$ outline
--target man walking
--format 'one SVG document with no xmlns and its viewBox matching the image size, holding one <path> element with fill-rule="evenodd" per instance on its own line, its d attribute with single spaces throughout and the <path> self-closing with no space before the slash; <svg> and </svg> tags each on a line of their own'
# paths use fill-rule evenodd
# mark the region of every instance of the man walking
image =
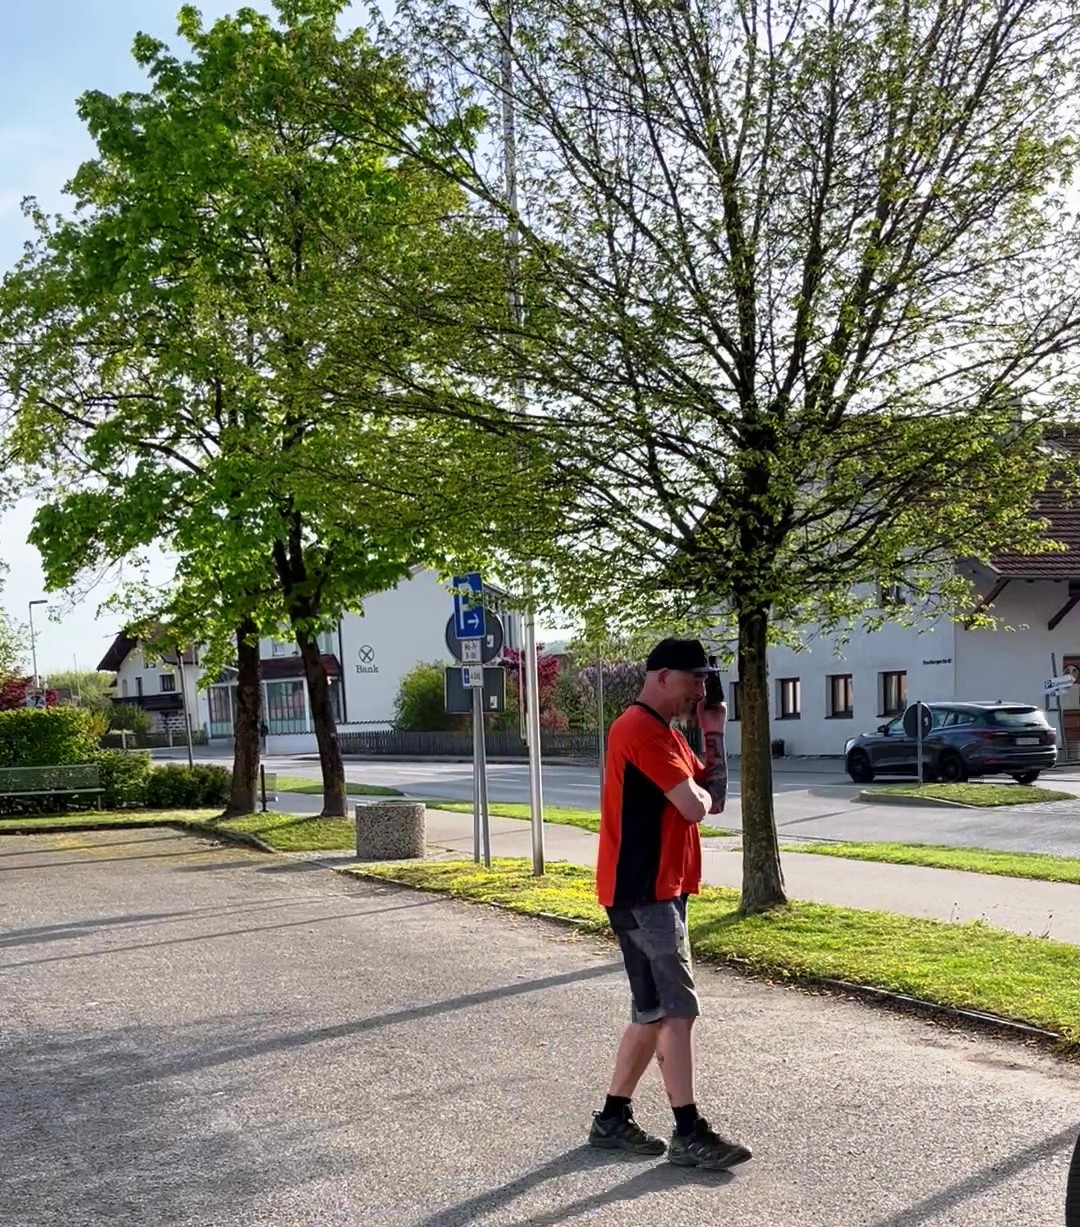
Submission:
<svg viewBox="0 0 1080 1227">
<path fill-rule="evenodd" d="M 597 894 L 620 945 L 631 990 L 631 1020 L 620 1041 L 606 1105 L 594 1115 L 589 1144 L 647 1155 L 662 1155 L 666 1144 L 642 1130 L 633 1117 L 631 1103 L 637 1084 L 655 1055 L 676 1121 L 667 1156 L 674 1164 L 724 1170 L 750 1159 L 749 1149 L 714 1132 L 698 1111 L 695 1098 L 692 1029 L 700 1008 L 692 973 L 686 918 L 687 897 L 699 891 L 701 870 L 700 823 L 707 813 L 722 811 L 726 789 L 723 734 L 726 709 L 706 702 L 705 678 L 714 670 L 700 641 L 665 638 L 647 657 L 645 682 L 637 701 L 617 718 L 609 731 L 596 878 Z M 706 739 L 706 760 L 703 764 L 671 722 L 696 712 Z"/>
</svg>

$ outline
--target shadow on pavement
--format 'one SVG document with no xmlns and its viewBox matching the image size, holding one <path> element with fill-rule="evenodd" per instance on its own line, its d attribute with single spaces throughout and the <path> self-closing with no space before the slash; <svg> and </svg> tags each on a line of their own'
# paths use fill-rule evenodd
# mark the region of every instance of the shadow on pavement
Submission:
<svg viewBox="0 0 1080 1227">
<path fill-rule="evenodd" d="M 155 861 L 181 857 L 188 858 L 200 855 L 206 855 L 211 851 L 217 849 L 205 848 L 194 850 L 190 847 L 177 851 L 166 851 L 136 855 L 100 856 L 18 865 L 0 865 L 0 873 L 22 872 L 44 869 L 55 871 L 72 867 L 92 865 L 102 865 L 118 862 Z M 266 854 L 253 849 L 235 848 L 239 855 L 261 856 Z M 29 851 L 24 854 L 30 858 L 39 855 L 36 851 Z M 101 844 L 102 849 L 110 848 L 110 844 Z"/>
<path fill-rule="evenodd" d="M 17 849 L 0 852 L 0 858 L 20 856 L 60 855 L 78 851 L 93 851 L 106 845 L 100 842 L 74 845 L 69 844 L 54 848 Z M 137 839 L 109 840 L 107 846 L 111 848 L 161 841 L 161 825 L 154 828 L 155 833 Z M 28 830 L 17 837 L 16 833 L 0 832 L 0 838 L 38 838 L 54 834 L 65 835 L 70 833 L 62 830 L 43 829 L 37 830 Z M 101 833 L 107 834 L 120 828 L 103 828 Z M 178 828 L 168 827 L 167 831 L 171 833 L 178 832 Z"/>
<path fill-rule="evenodd" d="M 294 894 L 272 897 L 256 902 L 185 909 L 167 912 L 84 918 L 56 924 L 0 931 L 0 948 L 70 940 L 88 935 L 98 929 L 137 928 L 175 920 L 223 918 L 269 911 L 277 911 L 285 907 L 302 906 L 340 897 L 339 892 L 322 892 L 298 896 Z"/>
<path fill-rule="evenodd" d="M 164 1060 L 157 1059 L 153 1051 L 147 1051 L 139 1069 L 119 1070 L 111 1066 L 95 1068 L 91 1053 L 80 1066 L 80 1084 L 89 1093 L 133 1087 L 206 1070 L 268 1054 L 292 1052 L 319 1043 L 358 1036 L 368 1032 L 430 1017 L 468 1009 L 487 1003 L 558 988 L 569 984 L 624 973 L 623 963 L 619 961 L 546 977 L 499 986 L 400 1010 L 326 1026 L 247 1039 L 216 1050 L 212 1048 L 167 1056 Z"/>
<path fill-rule="evenodd" d="M 379 908 L 368 908 L 350 912 L 311 916 L 299 920 L 219 931 L 163 940 L 110 947 L 98 950 L 78 951 L 72 953 L 0 964 L 0 971 L 20 967 L 101 957 L 126 952 L 189 944 L 243 935 L 300 927 L 310 927 L 332 921 L 346 919 L 360 919 L 377 914 L 414 908 L 444 905 L 454 902 L 448 896 L 392 905 Z"/>
<path fill-rule="evenodd" d="M 917 1227 L 921 1224 L 940 1219 L 946 1212 L 1012 1178 L 1040 1162 L 1066 1149 L 1071 1149 L 1076 1141 L 1077 1126 L 1070 1127 L 1039 1141 L 1009 1157 L 998 1161 L 967 1178 L 889 1217 L 875 1221 L 867 1227 Z M 1062 1206 L 1064 1202 L 1065 1191 L 1063 1186 L 1061 1192 Z"/>
<path fill-rule="evenodd" d="M 635 1169 L 636 1174 L 612 1187 L 543 1213 L 518 1220 L 512 1227 L 547 1227 L 572 1220 L 578 1216 L 585 1218 L 603 1206 L 613 1205 L 655 1192 L 679 1188 L 693 1182 L 718 1186 L 731 1181 L 731 1174 L 677 1168 L 663 1159 L 641 1158 L 619 1152 L 597 1150 L 583 1144 L 560 1155 L 504 1185 L 485 1191 L 455 1206 L 445 1207 L 416 1223 L 413 1227 L 471 1227 L 485 1216 L 511 1203 L 527 1192 L 547 1182 L 585 1170 L 618 1165 Z M 642 1163 L 649 1165 L 641 1171 Z"/>
</svg>

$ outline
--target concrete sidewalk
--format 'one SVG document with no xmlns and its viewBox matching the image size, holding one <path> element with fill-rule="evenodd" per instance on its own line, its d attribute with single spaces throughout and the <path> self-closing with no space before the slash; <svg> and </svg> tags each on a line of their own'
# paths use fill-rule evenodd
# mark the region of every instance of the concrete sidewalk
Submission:
<svg viewBox="0 0 1080 1227">
<path fill-rule="evenodd" d="M 698 1098 L 716 1126 L 748 1142 L 755 1158 L 732 1174 L 708 1173 L 586 1148 L 590 1112 L 601 1102 L 628 1005 L 624 971 L 610 944 L 522 917 L 318 871 L 315 866 L 154 829 L 4 837 L 0 865 L 0 1124 L 4 1148 L 0 1222 L 8 1227 L 612 1227 L 1061 1227 L 1066 1170 L 1077 1132 L 1080 1069 L 1024 1045 L 965 1034 L 846 1000 L 790 990 L 702 964 L 699 970 Z M 666 1135 L 672 1117 L 653 1068 L 635 1098 L 640 1122 Z"/>
<path fill-rule="evenodd" d="M 996 928 L 1080 945 L 1080 886 L 930 868 L 859 861 L 809 854 L 783 853 L 782 861 L 789 898 L 957 922 L 982 920 Z M 703 840 L 703 879 L 708 885 L 740 888 L 742 864 L 739 837 Z M 588 865 L 595 864 L 597 836 L 576 827 L 544 824 L 546 858 Z M 429 809 L 426 814 L 428 843 L 467 856 L 472 856 L 472 815 Z M 492 856 L 531 857 L 531 831 L 529 822 L 494 817 L 490 819 Z"/>
</svg>

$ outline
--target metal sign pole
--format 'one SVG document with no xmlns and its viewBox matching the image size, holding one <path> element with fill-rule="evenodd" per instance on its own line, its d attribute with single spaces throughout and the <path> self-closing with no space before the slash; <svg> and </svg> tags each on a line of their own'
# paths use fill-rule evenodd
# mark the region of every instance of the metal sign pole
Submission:
<svg viewBox="0 0 1080 1227">
<path fill-rule="evenodd" d="M 922 784 L 924 777 L 923 738 L 923 721 L 922 717 L 923 709 L 923 705 L 920 700 L 916 705 L 918 714 L 917 739 L 917 782 Z"/>
<path fill-rule="evenodd" d="M 481 793 L 481 776 L 483 695 L 482 690 L 473 687 L 472 692 L 473 708 L 472 712 L 473 734 L 473 792 L 474 796 L 473 851 L 474 862 L 479 863 L 481 858 L 481 812 L 482 808 Z"/>
<path fill-rule="evenodd" d="M 182 647 L 177 647 L 177 659 L 181 693 L 182 707 L 186 738 L 188 763 L 190 769 L 194 767 L 194 762 L 191 719 L 188 706 Z"/>
<path fill-rule="evenodd" d="M 525 615 L 524 629 L 526 664 L 526 700 L 533 873 L 536 877 L 543 875 L 545 866 L 544 833 L 543 828 L 543 799 L 538 669 L 534 614 L 530 606 Z"/>
<path fill-rule="evenodd" d="M 486 737 L 484 715 L 484 689 L 478 686 L 474 691 L 474 718 L 479 730 L 477 743 L 478 749 L 478 769 L 480 830 L 484 864 L 489 868 L 491 863 L 490 828 L 488 805 L 486 756 Z"/>
<path fill-rule="evenodd" d="M 596 666 L 597 672 L 597 687 L 598 749 L 598 764 L 600 797 L 601 807 L 603 804 L 605 765 L 605 702 L 602 658 L 598 658 Z"/>
<path fill-rule="evenodd" d="M 1067 761 L 1069 757 L 1068 747 L 1066 739 L 1064 720 L 1060 689 L 1056 688 L 1053 693 L 1056 703 L 1061 742 L 1061 756 L 1063 761 Z M 1056 653 L 1051 652 L 1051 679 L 1057 679 L 1058 675 L 1056 663 Z"/>
</svg>

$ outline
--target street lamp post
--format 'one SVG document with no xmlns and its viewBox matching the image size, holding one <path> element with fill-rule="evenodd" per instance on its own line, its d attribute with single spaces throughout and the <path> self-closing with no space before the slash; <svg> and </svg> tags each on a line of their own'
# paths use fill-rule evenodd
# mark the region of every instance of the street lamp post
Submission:
<svg viewBox="0 0 1080 1227">
<path fill-rule="evenodd" d="M 35 599 L 28 603 L 32 659 L 33 678 L 35 701 L 40 688 L 36 654 L 36 639 L 33 612 L 34 605 L 45 605 L 49 602 L 45 599 Z"/>
</svg>

